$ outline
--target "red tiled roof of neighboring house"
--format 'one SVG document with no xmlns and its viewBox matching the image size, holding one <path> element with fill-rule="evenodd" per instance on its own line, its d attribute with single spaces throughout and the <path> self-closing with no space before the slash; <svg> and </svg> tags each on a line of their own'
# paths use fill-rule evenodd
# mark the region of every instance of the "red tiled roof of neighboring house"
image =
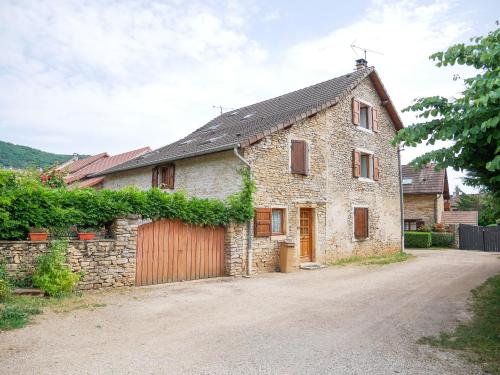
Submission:
<svg viewBox="0 0 500 375">
<path fill-rule="evenodd" d="M 435 170 L 434 165 L 429 165 L 425 166 L 419 170 L 414 170 L 410 165 L 402 165 L 402 170 L 403 190 L 404 194 L 444 194 L 446 199 L 449 194 L 449 190 L 446 169 Z"/>
<path fill-rule="evenodd" d="M 109 156 L 106 152 L 98 154 L 83 159 L 77 160 L 67 166 L 66 165 L 63 169 L 67 170 L 70 174 L 75 172 L 100 159 L 104 157 L 108 157 Z"/>
<path fill-rule="evenodd" d="M 95 177 L 97 178 L 92 178 L 86 179 L 78 183 L 78 187 L 81 188 L 85 188 L 94 186 L 98 184 L 104 180 L 104 177 Z"/>
<path fill-rule="evenodd" d="M 450 224 L 461 224 L 478 225 L 478 211 L 444 211 L 443 213 L 442 220 L 443 224 L 449 225 Z"/>
<path fill-rule="evenodd" d="M 102 181 L 102 180 L 95 182 L 96 179 L 92 178 L 81 182 L 91 174 L 101 172 L 109 168 L 116 166 L 148 152 L 152 150 L 148 147 L 144 147 L 139 149 L 126 152 L 118 155 L 110 156 L 106 153 L 103 153 L 77 161 L 74 163 L 81 162 L 79 169 L 72 168 L 71 168 L 73 164 L 70 165 L 70 173 L 65 179 L 66 184 L 71 184 L 77 181 L 82 181 L 77 185 L 80 187 L 88 187 L 96 184 Z M 72 169 L 75 171 L 71 174 Z"/>
</svg>

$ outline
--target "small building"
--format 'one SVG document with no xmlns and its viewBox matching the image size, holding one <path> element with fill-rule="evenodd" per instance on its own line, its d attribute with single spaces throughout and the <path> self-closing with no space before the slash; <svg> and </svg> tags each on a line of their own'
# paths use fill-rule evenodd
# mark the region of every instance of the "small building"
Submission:
<svg viewBox="0 0 500 375">
<path fill-rule="evenodd" d="M 444 211 L 442 218 L 442 223 L 446 225 L 451 225 L 466 224 L 476 226 L 478 225 L 478 211 Z"/>
<path fill-rule="evenodd" d="M 419 170 L 415 170 L 410 165 L 402 165 L 402 180 L 404 204 L 404 230 L 416 230 L 419 226 L 432 225 L 436 223 L 442 223 L 443 212 L 448 211 L 449 207 L 448 201 L 450 197 L 448 181 L 446 169 L 436 170 L 434 165 L 430 164 Z"/>
</svg>

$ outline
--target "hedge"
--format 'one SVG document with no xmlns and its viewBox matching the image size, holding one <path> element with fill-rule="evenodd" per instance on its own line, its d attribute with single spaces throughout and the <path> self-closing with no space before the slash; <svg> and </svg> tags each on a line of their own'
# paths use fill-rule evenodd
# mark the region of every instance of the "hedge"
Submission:
<svg viewBox="0 0 500 375">
<path fill-rule="evenodd" d="M 408 231 L 404 233 L 405 247 L 410 248 L 427 248 L 431 247 L 432 241 L 430 232 L 414 232 Z"/>
<path fill-rule="evenodd" d="M 134 188 L 129 188 L 119 191 L 108 190 L 51 188 L 41 183 L 39 177 L 33 173 L 18 173 L 0 170 L 0 240 L 14 240 L 25 239 L 30 227 L 46 227 L 53 232 L 66 229 L 74 225 L 84 228 L 93 227 L 101 227 L 110 223 L 116 218 L 130 214 L 136 214 L 146 219 L 178 219 L 186 223 L 207 226 L 226 226 L 232 221 L 241 223 L 253 218 L 253 194 L 255 186 L 247 170 L 242 170 L 243 187 L 241 191 L 229 197 L 224 201 L 216 199 L 204 199 L 188 196 L 183 192 L 168 193 L 156 188 L 146 191 L 140 191 Z"/>
<path fill-rule="evenodd" d="M 441 247 L 452 247 L 454 243 L 454 234 L 445 232 L 432 232 L 431 234 L 432 242 L 432 246 Z"/>
</svg>

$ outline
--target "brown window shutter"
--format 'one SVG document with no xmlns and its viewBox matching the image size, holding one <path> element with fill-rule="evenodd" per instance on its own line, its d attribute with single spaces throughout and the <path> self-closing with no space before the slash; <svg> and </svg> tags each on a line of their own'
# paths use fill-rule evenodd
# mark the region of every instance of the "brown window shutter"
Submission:
<svg viewBox="0 0 500 375">
<path fill-rule="evenodd" d="M 363 208 L 355 207 L 354 210 L 354 234 L 356 239 L 363 239 L 368 237 L 368 208 Z"/>
<path fill-rule="evenodd" d="M 272 224 L 272 210 L 268 208 L 256 208 L 255 210 L 254 229 L 254 233 L 255 237 L 267 237 L 271 235 L 272 227 L 271 222 Z"/>
<path fill-rule="evenodd" d="M 374 164 L 373 179 L 376 181 L 378 181 L 380 176 L 380 168 L 379 159 L 378 157 L 374 157 L 374 161 L 373 166 Z"/>
<path fill-rule="evenodd" d="M 156 167 L 152 169 L 152 187 L 154 188 L 158 187 L 158 167 Z"/>
<path fill-rule="evenodd" d="M 353 150 L 353 176 L 356 177 L 360 177 L 361 171 L 361 163 L 360 152 Z"/>
<path fill-rule="evenodd" d="M 355 98 L 353 98 L 352 101 L 352 121 L 354 125 L 359 125 L 360 123 L 360 102 Z"/>
<path fill-rule="evenodd" d="M 374 132 L 378 132 L 379 131 L 378 120 L 378 110 L 374 108 L 372 108 L 372 117 L 371 115 L 372 121 L 372 129 Z"/>
<path fill-rule="evenodd" d="M 291 140 L 291 172 L 293 173 L 302 174 L 306 175 L 308 173 L 307 168 L 307 159 L 308 157 L 307 142 L 303 141 L 295 140 Z"/>
<path fill-rule="evenodd" d="M 174 189 L 175 171 L 175 166 L 173 165 L 169 165 L 161 168 L 162 188 Z"/>
</svg>

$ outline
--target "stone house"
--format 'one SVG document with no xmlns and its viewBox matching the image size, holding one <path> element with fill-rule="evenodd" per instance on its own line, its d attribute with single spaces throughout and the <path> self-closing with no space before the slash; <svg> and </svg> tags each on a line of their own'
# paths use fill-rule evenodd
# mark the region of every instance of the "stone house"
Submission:
<svg viewBox="0 0 500 375">
<path fill-rule="evenodd" d="M 404 230 L 415 230 L 419 227 L 425 225 L 430 225 L 443 222 L 443 213 L 450 210 L 449 198 L 450 200 L 448 180 L 446 169 L 435 170 L 434 165 L 430 164 L 419 170 L 415 170 L 411 167 L 407 165 L 402 165 L 402 181 L 404 200 Z"/>
<path fill-rule="evenodd" d="M 302 262 L 324 263 L 341 257 L 398 252 L 402 247 L 401 193 L 399 151 L 390 142 L 403 125 L 375 69 L 367 66 L 365 60 L 360 59 L 354 72 L 311 86 L 222 114 L 183 139 L 92 176 L 105 178 L 102 188 L 119 189 L 132 185 L 142 189 L 158 187 L 168 192 L 182 190 L 193 196 L 223 198 L 240 190 L 241 184 L 240 168 L 250 168 L 257 190 L 254 197 L 256 210 L 254 222 L 247 225 L 231 224 L 225 231 L 226 275 L 277 270 L 279 242 L 286 241 L 294 243 L 297 257 Z"/>
</svg>

